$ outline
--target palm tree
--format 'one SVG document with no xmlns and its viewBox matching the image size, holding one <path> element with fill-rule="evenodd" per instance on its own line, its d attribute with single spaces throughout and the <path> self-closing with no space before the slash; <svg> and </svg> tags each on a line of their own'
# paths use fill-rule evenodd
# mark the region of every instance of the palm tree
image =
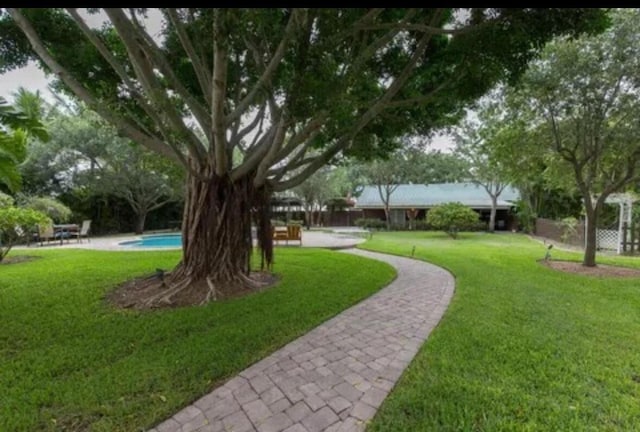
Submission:
<svg viewBox="0 0 640 432">
<path fill-rule="evenodd" d="M 9 104 L 4 98 L 0 97 L 0 183 L 4 184 L 12 191 L 19 189 L 22 181 L 17 167 L 26 158 L 26 149 L 27 139 L 31 136 L 46 141 L 48 136 L 44 127 L 41 122 L 42 107 L 43 101 L 38 93 L 30 93 L 21 87 L 15 94 L 14 105 Z"/>
</svg>

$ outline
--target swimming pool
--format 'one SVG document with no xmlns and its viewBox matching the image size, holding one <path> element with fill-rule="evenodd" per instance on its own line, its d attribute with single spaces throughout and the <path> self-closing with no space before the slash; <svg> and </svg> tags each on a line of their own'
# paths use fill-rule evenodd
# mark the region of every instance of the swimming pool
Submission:
<svg viewBox="0 0 640 432">
<path fill-rule="evenodd" d="M 136 240 L 120 242 L 119 245 L 135 248 L 178 248 L 182 246 L 181 232 L 176 234 L 143 235 L 140 239 Z"/>
</svg>

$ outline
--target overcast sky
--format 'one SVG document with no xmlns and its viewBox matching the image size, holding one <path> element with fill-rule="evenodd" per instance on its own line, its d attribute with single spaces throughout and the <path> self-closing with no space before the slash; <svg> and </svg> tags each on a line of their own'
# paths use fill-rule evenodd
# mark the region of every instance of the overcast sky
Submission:
<svg viewBox="0 0 640 432">
<path fill-rule="evenodd" d="M 21 86 L 32 92 L 39 90 L 44 98 L 49 101 L 54 102 L 54 96 L 47 87 L 48 81 L 43 72 L 34 64 L 31 64 L 24 68 L 12 71 L 0 76 L 0 96 L 8 100 L 13 100 L 12 94 Z M 430 148 L 446 151 L 450 151 L 453 144 L 452 139 L 448 136 L 443 136 L 439 135 L 432 140 Z M 150 12 L 149 19 L 146 23 L 147 27 L 152 35 L 158 34 L 160 27 L 159 13 Z M 83 14 L 91 26 L 99 26 L 104 18 L 97 15 L 90 16 Z"/>
</svg>

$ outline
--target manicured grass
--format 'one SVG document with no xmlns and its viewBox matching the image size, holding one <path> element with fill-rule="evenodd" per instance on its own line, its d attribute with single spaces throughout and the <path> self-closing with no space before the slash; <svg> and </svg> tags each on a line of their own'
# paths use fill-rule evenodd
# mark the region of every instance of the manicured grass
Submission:
<svg viewBox="0 0 640 432">
<path fill-rule="evenodd" d="M 602 279 L 563 273 L 542 266 L 535 261 L 544 256 L 545 246 L 518 234 L 464 234 L 461 239 L 453 241 L 438 233 L 377 233 L 362 248 L 409 256 L 414 245 L 416 257 L 446 268 L 456 276 L 456 291 L 445 316 L 409 367 L 370 425 L 368 431 L 640 431 L 640 279 Z M 640 266 L 640 258 L 600 258 L 603 263 Z M 552 258 L 580 260 L 582 255 L 554 250 Z"/>
<path fill-rule="evenodd" d="M 219 383 L 387 284 L 396 275 L 390 266 L 338 252 L 294 248 L 277 250 L 275 271 L 283 276 L 280 284 L 264 292 L 207 306 L 148 312 L 112 310 L 103 300 L 103 295 L 123 280 L 152 272 L 158 267 L 168 269 L 177 263 L 180 252 L 111 252 L 78 250 L 29 251 L 11 252 L 40 256 L 36 261 L 0 266 L 0 431 L 82 430 L 101 431 L 134 431 L 149 428 L 209 391 Z"/>
</svg>

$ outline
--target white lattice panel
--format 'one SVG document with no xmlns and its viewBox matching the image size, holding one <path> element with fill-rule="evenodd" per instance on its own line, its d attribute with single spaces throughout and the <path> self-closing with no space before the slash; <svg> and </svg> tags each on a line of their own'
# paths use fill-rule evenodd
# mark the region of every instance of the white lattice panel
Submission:
<svg viewBox="0 0 640 432">
<path fill-rule="evenodd" d="M 599 229 L 597 231 L 597 248 L 602 249 L 613 250 L 617 251 L 618 247 L 618 243 L 619 239 L 617 230 Z"/>
</svg>

